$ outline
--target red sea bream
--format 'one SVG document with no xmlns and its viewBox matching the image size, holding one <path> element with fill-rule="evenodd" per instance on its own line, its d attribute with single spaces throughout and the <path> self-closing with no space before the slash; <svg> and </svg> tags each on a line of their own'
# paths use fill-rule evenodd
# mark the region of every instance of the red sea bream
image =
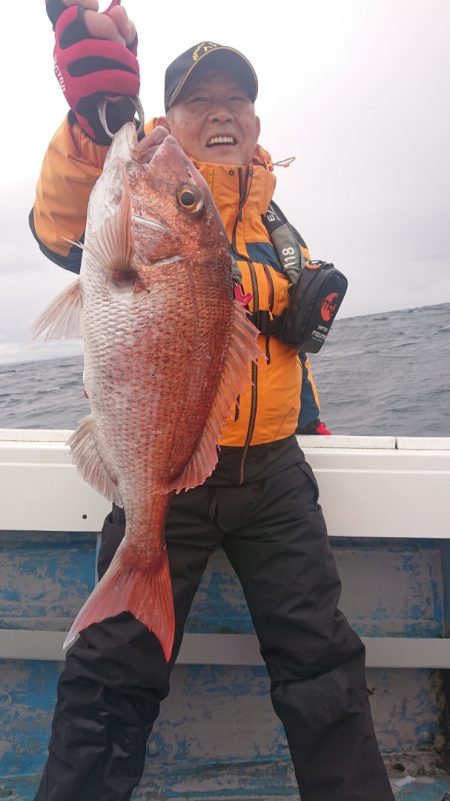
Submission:
<svg viewBox="0 0 450 801">
<path fill-rule="evenodd" d="M 198 486 L 212 473 L 217 461 L 217 440 L 237 395 L 249 380 L 249 361 L 262 355 L 256 343 L 257 333 L 240 303 L 234 300 L 229 247 L 225 231 L 205 181 L 165 129 L 158 128 L 137 145 L 134 126 L 128 123 L 115 135 L 102 172 L 90 196 L 80 278 L 54 301 L 35 324 L 35 335 L 46 331 L 48 336 L 73 335 L 81 325 L 85 354 L 84 383 L 92 411 L 68 440 L 75 464 L 87 482 L 112 501 L 125 507 L 126 534 L 109 568 L 77 616 L 65 643 L 69 646 L 80 631 L 93 623 L 128 610 L 158 636 L 167 661 L 171 656 L 174 634 L 174 610 L 164 532 L 166 514 L 173 493 Z"/>
</svg>

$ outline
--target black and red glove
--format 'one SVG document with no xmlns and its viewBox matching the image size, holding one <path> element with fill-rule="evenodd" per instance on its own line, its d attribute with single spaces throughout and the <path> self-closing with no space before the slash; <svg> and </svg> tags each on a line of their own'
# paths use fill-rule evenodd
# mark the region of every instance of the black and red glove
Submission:
<svg viewBox="0 0 450 801">
<path fill-rule="evenodd" d="M 106 116 L 109 130 L 114 133 L 126 122 L 134 119 L 135 107 L 130 98 L 138 95 L 140 86 L 139 65 L 136 57 L 137 51 L 137 37 L 127 46 L 116 40 L 94 38 L 86 28 L 84 20 L 85 8 L 78 5 L 68 7 L 60 0 L 46 0 L 46 9 L 55 31 L 54 65 L 55 73 L 68 103 L 76 119 L 84 131 L 96 142 L 102 144 L 109 144 L 111 140 L 100 122 L 97 108 L 98 102 L 106 97 L 114 98 L 114 102 L 108 102 Z"/>
<path fill-rule="evenodd" d="M 302 435 L 332 435 L 332 433 L 325 424 L 318 418 L 315 419 L 302 428 L 298 427 L 296 433 Z"/>
</svg>

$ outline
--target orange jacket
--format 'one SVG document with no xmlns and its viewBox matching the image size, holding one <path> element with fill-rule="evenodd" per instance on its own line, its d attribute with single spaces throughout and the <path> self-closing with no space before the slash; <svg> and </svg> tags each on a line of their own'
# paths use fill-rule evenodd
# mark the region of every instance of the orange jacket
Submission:
<svg viewBox="0 0 450 801">
<path fill-rule="evenodd" d="M 274 316 L 280 315 L 288 303 L 288 280 L 281 270 L 270 238 L 261 218 L 267 209 L 275 187 L 273 167 L 269 154 L 258 146 L 252 165 L 248 168 L 194 162 L 208 183 L 228 235 L 231 248 L 241 270 L 244 293 L 251 293 L 250 311 L 267 311 Z M 101 172 L 107 148 L 93 143 L 77 124 L 71 125 L 66 119 L 54 136 L 46 153 L 37 187 L 35 204 L 30 219 L 30 224 L 43 252 L 60 266 L 78 273 L 80 264 L 80 251 L 69 244 L 66 239 L 77 241 L 83 237 L 88 199 L 93 185 Z M 261 358 L 250 370 L 253 383 L 242 393 L 225 426 L 220 444 L 239 447 L 267 443 L 288 437 L 296 431 L 300 408 L 302 381 L 308 396 L 306 401 L 318 409 L 318 399 L 308 362 L 302 364 L 296 350 L 285 345 L 275 338 L 260 335 L 260 345 L 267 358 Z M 148 133 L 155 125 L 152 120 L 145 128 Z"/>
</svg>

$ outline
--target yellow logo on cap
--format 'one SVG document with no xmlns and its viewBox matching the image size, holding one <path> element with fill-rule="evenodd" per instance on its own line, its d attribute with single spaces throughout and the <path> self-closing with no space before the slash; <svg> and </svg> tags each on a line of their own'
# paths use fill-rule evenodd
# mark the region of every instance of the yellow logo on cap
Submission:
<svg viewBox="0 0 450 801">
<path fill-rule="evenodd" d="M 192 57 L 194 62 L 196 61 L 208 52 L 220 46 L 219 45 L 211 42 L 204 42 L 197 46 L 193 53 Z"/>
</svg>

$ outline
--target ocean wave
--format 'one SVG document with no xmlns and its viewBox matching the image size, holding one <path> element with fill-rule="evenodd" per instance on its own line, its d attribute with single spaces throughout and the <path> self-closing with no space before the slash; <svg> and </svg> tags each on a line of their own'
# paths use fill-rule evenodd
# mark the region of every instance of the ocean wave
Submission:
<svg viewBox="0 0 450 801">
<path fill-rule="evenodd" d="M 0 365 L 11 364 L 19 364 L 53 360 L 59 358 L 67 358 L 81 355 L 83 351 L 82 341 L 78 340 L 69 339 L 65 340 L 55 340 L 47 342 L 28 342 L 6 343 L 0 344 Z"/>
<path fill-rule="evenodd" d="M 334 324 L 329 339 L 320 353 L 311 355 L 310 359 L 321 402 L 321 417 L 335 434 L 415 436 L 450 436 L 450 336 L 450 303 L 437 306 L 340 319 Z M 64 341 L 47 343 L 34 343 L 25 349 L 23 343 L 0 345 L 0 366 L 7 359 L 18 362 L 14 367 L 1 368 L 0 427 L 74 429 L 90 409 L 82 391 L 82 350 L 79 342 Z"/>
</svg>

